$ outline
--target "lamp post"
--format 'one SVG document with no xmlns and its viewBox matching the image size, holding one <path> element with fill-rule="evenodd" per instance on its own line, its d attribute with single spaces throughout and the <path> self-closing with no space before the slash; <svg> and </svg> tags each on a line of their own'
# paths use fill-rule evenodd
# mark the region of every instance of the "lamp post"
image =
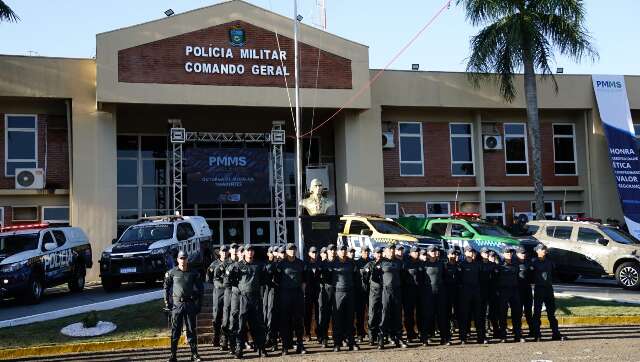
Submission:
<svg viewBox="0 0 640 362">
<path fill-rule="evenodd" d="M 295 64 L 294 69 L 295 99 L 295 120 L 296 142 L 296 214 L 298 245 L 298 252 L 300 259 L 303 259 L 304 251 L 304 242 L 302 232 L 302 224 L 301 220 L 302 210 L 300 203 L 302 199 L 302 168 L 301 125 L 300 116 L 299 93 L 299 55 L 298 42 L 299 22 L 300 20 L 297 7 L 297 0 L 293 0 L 294 10 L 294 14 L 293 18 L 294 24 L 294 60 Z"/>
</svg>

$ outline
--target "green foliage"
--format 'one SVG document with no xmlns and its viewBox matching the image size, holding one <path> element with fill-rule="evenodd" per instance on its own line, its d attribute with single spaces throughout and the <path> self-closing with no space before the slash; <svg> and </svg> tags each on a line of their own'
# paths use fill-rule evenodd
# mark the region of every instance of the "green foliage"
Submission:
<svg viewBox="0 0 640 362">
<path fill-rule="evenodd" d="M 15 13 L 4 1 L 0 0 L 0 21 L 16 22 L 21 19 Z"/>
<path fill-rule="evenodd" d="M 92 328 L 96 327 L 99 321 L 99 319 L 98 315 L 96 311 L 91 311 L 87 314 L 86 314 L 82 320 L 83 327 L 86 328 Z"/>
</svg>

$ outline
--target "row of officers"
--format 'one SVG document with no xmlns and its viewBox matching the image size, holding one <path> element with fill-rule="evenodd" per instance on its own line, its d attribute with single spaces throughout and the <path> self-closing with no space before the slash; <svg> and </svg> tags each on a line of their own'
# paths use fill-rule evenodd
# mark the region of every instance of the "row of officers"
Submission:
<svg viewBox="0 0 640 362">
<path fill-rule="evenodd" d="M 456 249 L 447 250 L 445 257 L 436 245 L 421 248 L 414 246 L 405 254 L 404 246 L 391 244 L 371 250 L 364 247 L 359 258 L 345 246 L 330 245 L 320 250 L 310 247 L 306 262 L 296 258 L 296 245 L 269 248 L 267 263 L 255 260 L 252 245 L 231 245 L 219 249 L 219 257 L 207 268 L 206 279 L 213 284 L 213 344 L 241 359 L 246 348 L 253 348 L 261 356 L 268 356 L 266 351 L 305 354 L 304 340 L 310 341 L 313 330 L 318 342 L 326 348 L 357 350 L 364 341 L 383 350 L 388 343 L 405 349 L 408 343 L 417 342 L 427 346 L 434 337 L 443 345 L 450 345 L 453 333 L 458 330 L 460 342 L 465 345 L 470 337 L 470 327 L 473 320 L 477 343 L 488 344 L 487 325 L 491 331 L 491 337 L 503 343 L 509 340 L 507 322 L 510 312 L 512 341 L 525 342 L 521 326 L 523 313 L 529 327 L 529 338 L 539 342 L 542 305 L 545 305 L 553 340 L 563 340 L 555 315 L 555 302 L 552 283 L 553 263 L 548 259 L 546 246 L 540 243 L 534 248 L 535 257 L 529 257 L 524 248 L 504 249 L 502 257 L 484 247 L 479 254 L 470 246 L 464 247 L 464 256 Z M 170 361 L 174 361 L 178 341 L 184 319 L 193 360 L 198 361 L 195 319 L 202 297 L 202 287 L 194 271 L 193 288 L 176 285 L 181 279 L 175 276 L 181 273 L 179 265 L 167 273 L 165 284 L 165 301 L 172 314 L 172 345 Z M 186 309 L 180 301 L 194 305 Z M 253 341 L 253 347 L 247 342 L 249 334 Z M 328 332 L 330 323 L 332 327 L 331 339 Z"/>
</svg>

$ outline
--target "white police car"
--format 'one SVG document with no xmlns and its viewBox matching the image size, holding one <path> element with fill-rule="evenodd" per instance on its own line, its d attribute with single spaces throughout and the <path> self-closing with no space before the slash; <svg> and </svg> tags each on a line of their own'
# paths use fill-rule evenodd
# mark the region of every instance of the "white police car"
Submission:
<svg viewBox="0 0 640 362">
<path fill-rule="evenodd" d="M 67 283 L 71 292 L 79 292 L 84 290 L 86 269 L 92 267 L 92 255 L 90 243 L 82 229 L 75 227 L 54 227 L 47 224 L 11 226 L 0 229 L 0 297 L 17 297 L 31 303 L 38 303 L 41 299 L 45 288 Z"/>
<path fill-rule="evenodd" d="M 140 219 L 137 223 L 126 229 L 119 239 L 114 239 L 112 246 L 105 249 L 101 255 L 100 264 L 100 275 L 103 288 L 107 291 L 115 290 L 124 282 L 130 282 L 143 281 L 151 285 L 163 277 L 166 271 L 176 265 L 176 257 L 179 250 L 185 250 L 188 254 L 191 267 L 203 270 L 210 264 L 212 256 L 211 231 L 204 217 L 194 216 L 160 216 Z"/>
</svg>

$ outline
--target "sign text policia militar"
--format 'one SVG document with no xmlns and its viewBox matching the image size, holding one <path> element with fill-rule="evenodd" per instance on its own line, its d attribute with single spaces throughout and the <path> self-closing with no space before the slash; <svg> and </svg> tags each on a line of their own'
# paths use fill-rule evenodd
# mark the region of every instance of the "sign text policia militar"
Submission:
<svg viewBox="0 0 640 362">
<path fill-rule="evenodd" d="M 189 60 L 184 62 L 184 70 L 188 73 L 193 73 L 229 75 L 243 75 L 247 73 L 259 76 L 289 76 L 290 74 L 284 63 L 287 59 L 287 52 L 283 50 L 271 49 L 229 48 L 224 47 L 208 46 L 185 45 L 185 57 L 198 58 L 198 60 Z M 255 60 L 255 64 L 246 65 L 234 63 L 234 59 Z M 274 61 L 283 65 L 259 64 L 266 61 Z M 206 61 L 210 59 L 214 59 L 218 61 Z"/>
</svg>

